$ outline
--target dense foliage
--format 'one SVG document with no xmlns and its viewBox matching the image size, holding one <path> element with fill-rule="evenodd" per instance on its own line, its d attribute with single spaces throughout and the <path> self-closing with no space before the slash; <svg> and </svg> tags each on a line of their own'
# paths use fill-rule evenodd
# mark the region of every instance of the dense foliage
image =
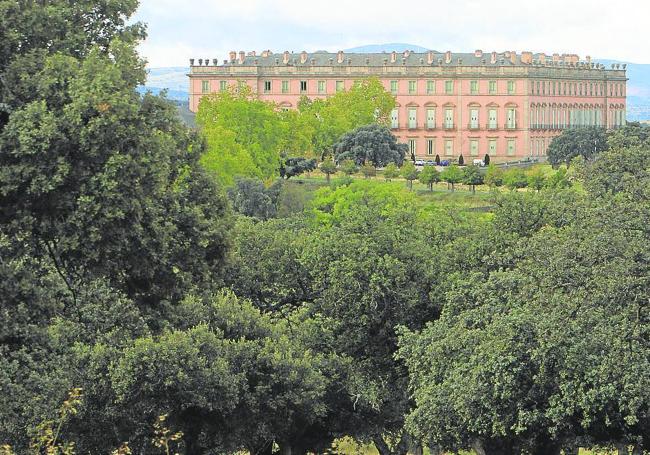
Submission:
<svg viewBox="0 0 650 455">
<path fill-rule="evenodd" d="M 394 101 L 373 78 L 325 101 L 304 101 L 299 112 L 281 112 L 257 99 L 243 87 L 235 87 L 202 103 L 201 121 L 205 140 L 182 125 L 167 100 L 135 92 L 144 77 L 144 67 L 134 50 L 143 28 L 124 25 L 137 6 L 135 1 L 79 2 L 0 2 L 0 442 L 0 453 L 165 453 L 205 454 L 214 453 L 298 454 L 328 452 L 337 437 L 373 444 L 382 455 L 403 455 L 427 445 L 432 454 L 473 448 L 477 454 L 575 454 L 578 447 L 603 446 L 639 454 L 650 446 L 650 134 L 637 124 L 607 134 L 607 151 L 574 159 L 570 169 L 487 170 L 484 182 L 493 187 L 480 210 L 434 201 L 429 191 L 419 196 L 399 182 L 347 178 L 316 189 L 294 179 L 270 183 L 284 165 L 285 177 L 313 167 L 300 152 L 328 152 L 341 134 L 374 122 L 385 123 Z M 385 180 L 401 175 L 410 182 L 478 185 L 484 176 L 477 167 L 449 166 L 439 176 L 432 166 L 419 172 L 409 161 L 399 171 L 393 162 L 386 166 Z M 341 171 L 370 170 L 367 152 L 341 163 Z M 319 167 L 328 177 L 338 169 L 329 158 Z M 230 184 L 226 196 L 214 179 Z M 445 196 L 477 197 L 461 191 Z"/>
</svg>

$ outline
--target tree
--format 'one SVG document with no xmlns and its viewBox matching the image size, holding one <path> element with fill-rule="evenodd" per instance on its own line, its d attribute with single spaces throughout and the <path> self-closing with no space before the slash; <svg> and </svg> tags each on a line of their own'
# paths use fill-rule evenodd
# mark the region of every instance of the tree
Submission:
<svg viewBox="0 0 650 455">
<path fill-rule="evenodd" d="M 608 132 L 607 139 L 608 149 L 617 149 L 619 150 L 638 147 L 647 149 L 650 145 L 650 130 L 647 126 L 637 122 L 628 122 L 623 127 L 612 130 Z"/>
<path fill-rule="evenodd" d="M 372 162 L 369 162 L 361 166 L 361 171 L 365 178 L 374 177 L 376 174 L 376 169 Z"/>
<path fill-rule="evenodd" d="M 597 127 L 586 127 L 588 128 L 568 129 L 563 131 L 560 135 L 553 138 L 547 152 L 549 161 L 554 167 L 562 163 L 569 165 L 572 159 L 577 156 L 581 156 L 587 160 L 592 159 L 596 154 L 608 149 L 606 132 L 603 128 Z"/>
<path fill-rule="evenodd" d="M 399 176 L 400 172 L 396 164 L 394 163 L 389 163 L 384 169 L 383 174 L 386 181 L 390 181 L 390 180 Z"/>
<path fill-rule="evenodd" d="M 485 154 L 483 161 L 484 166 L 489 166 L 490 164 L 490 156 L 489 154 Z"/>
<path fill-rule="evenodd" d="M 491 188 L 500 187 L 503 183 L 503 170 L 492 164 L 487 167 L 486 175 L 485 173 L 484 183 L 488 185 Z"/>
<path fill-rule="evenodd" d="M 433 191 L 433 184 L 440 181 L 440 173 L 432 166 L 425 166 L 423 170 L 419 173 L 418 178 L 420 182 L 428 186 L 430 191 Z"/>
<path fill-rule="evenodd" d="M 463 178 L 463 173 L 459 167 L 455 165 L 451 165 L 446 168 L 441 172 L 440 177 L 441 180 L 447 182 L 451 187 L 451 192 L 455 191 L 455 184 L 462 182 Z"/>
<path fill-rule="evenodd" d="M 388 125 L 390 114 L 395 105 L 395 99 L 384 87 L 378 78 L 374 77 L 357 81 L 349 90 L 338 92 L 329 98 L 312 100 L 305 98 L 299 103 L 299 111 L 301 116 L 305 116 L 305 121 L 313 130 L 313 149 L 318 153 L 322 154 L 331 152 L 333 146 L 341 136 L 357 128 L 371 124 Z"/>
<path fill-rule="evenodd" d="M 340 168 L 343 173 L 347 176 L 350 176 L 356 173 L 358 170 L 357 164 L 354 161 L 350 159 L 344 159 L 340 164 Z"/>
<path fill-rule="evenodd" d="M 311 159 L 300 157 L 290 157 L 292 158 L 287 158 L 281 163 L 280 170 L 280 177 L 284 179 L 288 179 L 294 176 L 297 176 L 305 172 L 311 171 L 315 169 L 317 164 L 316 159 Z"/>
<path fill-rule="evenodd" d="M 350 366 L 353 379 L 347 385 L 344 396 L 349 398 L 349 413 L 344 421 L 346 434 L 362 439 L 375 441 L 382 454 L 393 453 L 406 454 L 406 448 L 397 442 L 409 440 L 409 436 L 403 429 L 403 415 L 409 404 L 404 371 L 394 360 L 397 324 L 420 328 L 424 320 L 434 317 L 435 311 L 428 294 L 437 281 L 436 263 L 429 249 L 431 236 L 417 220 L 415 195 L 396 186 L 362 180 L 334 190 L 324 188 L 314 201 L 320 224 L 327 227 L 313 232 L 314 240 L 306 243 L 302 261 L 311 272 L 316 298 L 312 309 L 334 320 L 334 344 L 338 353 L 344 353 L 353 360 Z"/>
<path fill-rule="evenodd" d="M 290 134 L 287 119 L 280 114 L 273 103 L 261 101 L 248 85 L 241 83 L 223 91 L 202 96 L 196 117 L 196 121 L 207 140 L 209 154 L 218 156 L 226 152 L 233 153 L 231 160 L 244 158 L 245 167 L 225 168 L 217 167 L 213 170 L 221 175 L 221 181 L 231 181 L 242 172 L 247 176 L 256 176 L 265 179 L 278 175 L 282 153 L 286 143 L 285 137 Z M 222 150 L 224 133 L 229 138 L 231 146 Z M 235 171 L 235 175 L 229 175 L 225 171 Z"/>
<path fill-rule="evenodd" d="M 475 193 L 476 185 L 483 184 L 484 177 L 480 170 L 477 166 L 472 165 L 465 167 L 462 171 L 462 182 L 467 185 L 471 187 L 472 193 Z"/>
<path fill-rule="evenodd" d="M 458 165 L 460 166 L 464 166 L 465 162 L 464 164 L 464 159 L 463 155 L 460 155 L 458 159 Z"/>
<path fill-rule="evenodd" d="M 333 160 L 330 158 L 328 158 L 322 162 L 319 168 L 321 172 L 325 174 L 326 176 L 327 182 L 329 185 L 330 181 L 330 176 L 331 174 L 335 174 L 337 171 L 337 167 Z"/>
<path fill-rule="evenodd" d="M 642 296 L 637 290 L 647 282 L 647 277 L 631 276 L 625 271 L 638 266 L 640 257 L 624 251 L 648 249 L 642 232 L 631 233 L 629 226 L 641 226 L 648 214 L 626 214 L 636 202 L 593 199 L 579 217 L 572 217 L 560 228 L 546 225 L 518 247 L 517 261 L 505 269 L 487 276 L 475 275 L 449 292 L 441 318 L 420 332 L 402 331 L 399 355 L 407 364 L 415 406 L 407 421 L 407 427 L 417 437 L 448 450 L 474 447 L 478 453 L 504 453 L 559 454 L 561 450 L 576 452 L 577 448 L 600 445 L 618 448 L 619 453 L 628 453 L 627 445 L 634 445 L 638 454 L 648 435 L 646 406 L 630 405 L 635 400 L 646 400 L 648 385 L 633 388 L 631 395 L 619 392 L 640 379 L 638 375 L 650 362 L 643 340 L 629 334 L 639 332 L 638 317 Z M 618 279 L 603 284 L 602 272 L 613 269 Z M 608 239 L 606 249 L 602 244 L 603 237 Z M 525 195 L 512 194 L 518 199 Z"/>
<path fill-rule="evenodd" d="M 519 189 L 528 186 L 528 180 L 525 172 L 522 168 L 513 167 L 504 172 L 503 177 L 503 184 L 511 190 Z"/>
<path fill-rule="evenodd" d="M 401 168 L 401 172 L 402 177 L 406 179 L 408 183 L 410 189 L 412 190 L 413 179 L 414 180 L 418 178 L 418 172 L 415 166 L 412 162 L 408 161 L 403 164 Z"/>
<path fill-rule="evenodd" d="M 407 145 L 398 143 L 396 138 L 388 128 L 382 125 L 373 124 L 360 127 L 342 136 L 333 146 L 336 161 L 339 162 L 346 159 L 350 159 L 360 166 L 370 162 L 374 163 L 376 166 L 383 167 L 391 163 L 401 166 L 407 149 Z"/>
<path fill-rule="evenodd" d="M 273 184 L 268 190 L 262 181 L 257 179 L 238 178 L 232 188 L 228 188 L 228 196 L 235 211 L 243 215 L 264 220 L 274 218 L 277 214 L 277 207 L 281 184 L 280 182 Z"/>
<path fill-rule="evenodd" d="M 528 171 L 527 178 L 527 186 L 532 188 L 538 191 L 544 187 L 546 183 L 546 176 L 543 171 L 539 166 L 537 166 Z"/>
<path fill-rule="evenodd" d="M 547 188 L 560 189 L 567 188 L 571 186 L 571 182 L 567 179 L 567 170 L 564 168 L 559 168 L 546 179 L 545 185 Z"/>
</svg>

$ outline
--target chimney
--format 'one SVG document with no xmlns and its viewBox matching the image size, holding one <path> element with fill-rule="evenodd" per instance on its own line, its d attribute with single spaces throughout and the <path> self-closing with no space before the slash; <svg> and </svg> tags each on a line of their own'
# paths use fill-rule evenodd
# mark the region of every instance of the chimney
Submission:
<svg viewBox="0 0 650 455">
<path fill-rule="evenodd" d="M 288 64 L 289 60 L 289 52 L 287 51 L 285 51 L 283 55 L 283 62 L 284 64 Z"/>
<path fill-rule="evenodd" d="M 214 66 L 218 66 L 218 59 L 216 58 L 215 57 L 212 61 Z"/>
<path fill-rule="evenodd" d="M 434 60 L 434 55 L 432 51 L 428 51 L 427 54 L 427 62 L 428 64 L 432 64 Z"/>
<path fill-rule="evenodd" d="M 237 54 L 235 51 L 230 51 L 229 54 L 229 60 L 232 64 L 236 60 Z"/>
<path fill-rule="evenodd" d="M 198 59 L 199 65 L 200 66 L 204 65 L 203 64 L 203 59 L 201 58 L 202 59 Z"/>
<path fill-rule="evenodd" d="M 195 59 L 193 58 L 191 58 L 190 61 L 190 66 L 194 66 Z"/>
<path fill-rule="evenodd" d="M 516 51 L 511 51 L 510 54 L 510 60 L 512 64 L 516 65 L 517 63 L 517 55 Z"/>
<path fill-rule="evenodd" d="M 244 63 L 246 55 L 244 51 L 240 51 L 239 54 L 239 63 L 242 64 Z"/>
<path fill-rule="evenodd" d="M 490 62 L 491 64 L 495 64 L 497 60 L 497 54 L 494 50 L 491 54 L 491 58 Z"/>
<path fill-rule="evenodd" d="M 396 61 L 396 53 L 394 50 L 391 54 L 390 62 L 393 63 L 397 62 Z"/>
<path fill-rule="evenodd" d="M 509 51 L 505 51 L 504 53 L 504 57 L 507 59 L 509 59 L 511 55 L 511 52 Z"/>
<path fill-rule="evenodd" d="M 256 55 L 256 51 L 251 51 L 246 55 L 253 57 L 257 56 Z"/>
<path fill-rule="evenodd" d="M 206 66 L 210 65 L 209 64 L 209 58 L 206 58 L 204 61 Z"/>
<path fill-rule="evenodd" d="M 405 50 L 403 53 L 403 57 L 406 58 L 408 58 L 410 54 L 410 51 L 409 50 Z"/>
<path fill-rule="evenodd" d="M 531 64 L 533 55 L 532 52 L 527 51 L 523 51 L 521 55 L 521 62 L 525 64 Z"/>
<path fill-rule="evenodd" d="M 554 63 L 556 63 L 560 61 L 560 55 L 558 53 L 554 53 L 552 59 Z"/>
<path fill-rule="evenodd" d="M 544 53 L 540 53 L 539 56 L 539 60 L 541 64 L 545 64 L 546 62 L 546 55 Z"/>
<path fill-rule="evenodd" d="M 478 49 L 474 52 L 475 57 L 480 58 L 481 58 L 483 54 L 482 50 Z"/>
<path fill-rule="evenodd" d="M 307 55 L 306 51 L 302 51 L 300 55 L 300 63 L 303 64 L 307 61 Z"/>
<path fill-rule="evenodd" d="M 337 63 L 341 64 L 342 63 L 344 59 L 344 55 L 343 51 L 338 51 L 337 56 Z"/>
<path fill-rule="evenodd" d="M 446 51 L 445 54 L 445 63 L 447 64 L 451 63 L 451 53 L 450 51 Z"/>
<path fill-rule="evenodd" d="M 262 51 L 261 55 L 263 58 L 267 58 L 269 55 L 270 50 L 269 52 L 269 50 L 265 50 L 263 51 Z"/>
<path fill-rule="evenodd" d="M 585 58 L 587 63 L 591 63 L 591 56 L 587 55 Z"/>
</svg>

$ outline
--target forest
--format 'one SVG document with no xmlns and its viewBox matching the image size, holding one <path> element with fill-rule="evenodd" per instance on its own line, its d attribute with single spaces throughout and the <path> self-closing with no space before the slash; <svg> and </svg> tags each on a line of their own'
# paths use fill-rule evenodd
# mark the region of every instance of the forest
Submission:
<svg viewBox="0 0 650 455">
<path fill-rule="evenodd" d="M 599 148 L 581 148 L 581 136 L 570 131 L 552 146 L 551 162 L 560 168 L 542 185 L 494 185 L 481 196 L 481 211 L 447 199 L 429 199 L 390 178 L 334 178 L 306 160 L 351 162 L 353 166 L 403 164 L 405 151 L 380 129 L 392 100 L 371 79 L 323 103 L 305 101 L 297 112 L 274 111 L 238 87 L 205 102 L 197 116 L 198 130 L 186 127 L 165 97 L 137 93 L 145 78 L 145 64 L 135 49 L 147 33 L 143 24 L 128 22 L 138 5 L 136 0 L 19 2 L 0 0 L 0 454 L 269 454 L 348 453 L 337 444 L 344 438 L 372 446 L 382 455 L 461 453 L 490 454 L 577 454 L 580 448 L 643 454 L 650 443 L 650 132 L 637 124 L 611 132 L 581 132 L 587 142 L 600 133 Z M 351 132 L 361 128 L 389 144 L 373 156 L 356 147 Z M 328 176 L 317 185 L 288 179 L 305 171 Z"/>
</svg>

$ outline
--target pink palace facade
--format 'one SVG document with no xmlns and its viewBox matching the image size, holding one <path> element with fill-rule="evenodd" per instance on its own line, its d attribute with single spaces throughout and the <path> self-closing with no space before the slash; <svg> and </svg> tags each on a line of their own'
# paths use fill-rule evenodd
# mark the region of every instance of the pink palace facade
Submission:
<svg viewBox="0 0 650 455">
<path fill-rule="evenodd" d="M 609 69 L 587 57 L 583 62 L 576 54 L 550 55 L 508 51 L 485 53 L 480 50 L 470 53 L 435 52 L 349 53 L 320 51 L 313 53 L 230 52 L 228 60 L 190 59 L 190 109 L 196 113 L 202 95 L 219 91 L 239 82 L 249 84 L 261 99 L 276 102 L 280 108 L 295 108 L 301 97 L 322 98 L 350 88 L 355 80 L 376 76 L 396 98 L 396 108 L 391 114 L 391 129 L 400 141 L 406 143 L 417 158 L 431 159 L 437 155 L 442 159 L 457 159 L 461 154 L 466 161 L 489 154 L 492 161 L 505 161 L 531 157 L 543 158 L 552 138 L 566 128 L 589 126 L 616 128 L 625 124 L 626 98 L 626 65 L 613 65 Z"/>
</svg>

